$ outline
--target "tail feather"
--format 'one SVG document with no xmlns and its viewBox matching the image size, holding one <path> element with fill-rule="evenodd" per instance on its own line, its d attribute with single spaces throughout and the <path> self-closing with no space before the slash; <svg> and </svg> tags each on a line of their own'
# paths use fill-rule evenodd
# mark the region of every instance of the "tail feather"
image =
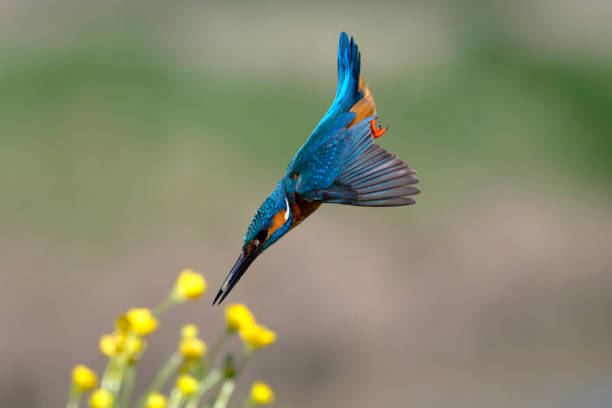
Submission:
<svg viewBox="0 0 612 408">
<path fill-rule="evenodd" d="M 361 59 L 360 53 L 357 45 L 353 37 L 349 38 L 345 31 L 340 34 L 338 54 L 338 84 L 336 96 L 334 103 L 341 111 L 347 111 L 363 97 L 362 93 L 359 88 L 360 77 Z"/>
</svg>

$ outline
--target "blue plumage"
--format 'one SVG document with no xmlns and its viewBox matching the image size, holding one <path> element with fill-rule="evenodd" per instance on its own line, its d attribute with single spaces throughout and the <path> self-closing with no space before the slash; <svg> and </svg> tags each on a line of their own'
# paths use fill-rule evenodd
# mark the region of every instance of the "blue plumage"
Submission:
<svg viewBox="0 0 612 408">
<path fill-rule="evenodd" d="M 258 255 L 310 215 L 323 203 L 332 203 L 363 206 L 401 206 L 415 203 L 410 196 L 420 193 L 413 185 L 419 181 L 414 175 L 415 171 L 406 163 L 374 143 L 374 139 L 382 135 L 386 130 L 375 128 L 376 114 L 373 97 L 361 74 L 361 57 L 356 43 L 343 32 L 340 36 L 338 56 L 338 85 L 336 95 L 329 109 L 310 136 L 291 161 L 285 174 L 274 191 L 260 206 L 246 232 L 241 254 L 221 287 L 214 301 L 221 303 Z"/>
<path fill-rule="evenodd" d="M 336 96 L 332 106 L 336 105 L 339 111 L 349 110 L 363 95 L 358 88 L 359 79 L 360 77 L 361 57 L 357 45 L 351 36 L 350 43 L 347 34 L 343 32 L 340 34 L 338 58 L 338 84 Z"/>
<path fill-rule="evenodd" d="M 304 166 L 302 162 L 310 159 L 311 154 L 345 128 L 355 119 L 355 112 L 350 112 L 350 108 L 362 98 L 363 94 L 358 88 L 360 76 L 360 54 L 353 38 L 349 40 L 347 34 L 342 32 L 340 36 L 337 64 L 338 68 L 338 83 L 336 95 L 330 107 L 309 138 L 293 159 L 287 171 L 293 170 L 298 171 Z"/>
<path fill-rule="evenodd" d="M 286 206 L 285 201 L 285 193 L 283 183 L 281 180 L 272 194 L 262 203 L 248 228 L 244 238 L 243 251 L 246 250 L 248 243 L 254 240 L 261 231 L 266 231 L 265 227 L 270 221 L 270 214 L 276 214 Z M 285 233 L 286 233 L 290 226 L 287 224 L 283 224 L 278 230 L 274 231 L 274 235 L 267 239 L 259 239 L 264 242 L 263 249 L 264 249 L 273 243 Z"/>
</svg>

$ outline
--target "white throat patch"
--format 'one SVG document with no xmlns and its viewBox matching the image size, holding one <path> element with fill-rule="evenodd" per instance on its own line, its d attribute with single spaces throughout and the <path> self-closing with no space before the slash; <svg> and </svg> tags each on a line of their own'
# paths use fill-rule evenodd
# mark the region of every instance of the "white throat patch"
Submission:
<svg viewBox="0 0 612 408">
<path fill-rule="evenodd" d="M 285 210 L 284 218 L 285 222 L 289 219 L 290 213 L 290 209 L 287 197 L 285 196 L 286 207 Z"/>
</svg>

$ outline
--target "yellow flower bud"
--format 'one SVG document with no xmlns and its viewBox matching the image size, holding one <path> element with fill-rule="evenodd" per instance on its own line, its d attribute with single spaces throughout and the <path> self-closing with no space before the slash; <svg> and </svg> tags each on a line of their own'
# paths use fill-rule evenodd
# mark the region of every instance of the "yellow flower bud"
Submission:
<svg viewBox="0 0 612 408">
<path fill-rule="evenodd" d="M 253 405 L 259 405 L 270 404 L 274 402 L 275 396 L 273 391 L 265 382 L 257 381 L 252 385 L 250 393 L 250 399 Z"/>
<path fill-rule="evenodd" d="M 195 393 L 198 387 L 198 383 L 196 379 L 189 375 L 182 375 L 178 377 L 176 384 L 179 389 L 185 396 L 189 396 Z"/>
<path fill-rule="evenodd" d="M 192 324 L 186 324 L 181 330 L 181 337 L 184 339 L 191 338 L 195 338 L 198 336 L 199 332 L 198 328 L 196 325 Z"/>
<path fill-rule="evenodd" d="M 167 403 L 167 401 L 166 397 L 162 394 L 158 392 L 154 392 L 149 395 L 149 396 L 147 400 L 146 408 L 165 408 Z"/>
<path fill-rule="evenodd" d="M 255 324 L 255 318 L 249 310 L 244 304 L 230 304 L 226 309 L 226 323 L 229 331 L 238 331 L 242 329 Z"/>
<path fill-rule="evenodd" d="M 113 403 L 113 395 L 108 391 L 104 389 L 98 389 L 93 392 L 89 400 L 89 404 L 91 408 L 108 408 L 112 407 Z"/>
<path fill-rule="evenodd" d="M 126 315 L 125 314 L 116 318 L 115 323 L 115 327 L 116 331 L 122 333 L 126 333 L 130 328 L 130 324 Z"/>
<path fill-rule="evenodd" d="M 129 326 L 132 331 L 140 335 L 146 335 L 152 332 L 157 328 L 158 322 L 156 318 L 151 313 L 150 309 L 144 308 L 134 308 L 129 310 L 126 316 L 129 323 Z"/>
<path fill-rule="evenodd" d="M 179 275 L 176 282 L 174 291 L 181 300 L 185 300 L 196 299 L 202 295 L 207 289 L 207 284 L 202 274 L 195 272 L 190 269 L 184 269 Z"/>
<path fill-rule="evenodd" d="M 146 348 L 146 341 L 140 337 L 132 335 L 125 340 L 124 348 L 128 355 L 130 363 L 136 362 L 141 356 L 144 352 Z"/>
<path fill-rule="evenodd" d="M 72 374 L 72 380 L 74 385 L 77 390 L 81 392 L 85 392 L 89 391 L 93 389 L 97 386 L 98 382 L 98 378 L 95 372 L 87 367 L 83 365 L 78 365 L 73 368 Z"/>
<path fill-rule="evenodd" d="M 276 341 L 276 333 L 269 329 L 264 326 L 257 324 L 255 324 L 240 330 L 239 334 L 245 344 L 253 348 L 258 349 L 270 345 Z"/>
<path fill-rule="evenodd" d="M 205 343 L 201 340 L 197 338 L 186 338 L 181 341 L 179 345 L 179 349 L 181 353 L 186 360 L 196 360 L 202 357 L 206 353 L 207 347 Z"/>
<path fill-rule="evenodd" d="M 112 334 L 106 334 L 101 337 L 99 341 L 99 349 L 102 354 L 108 357 L 114 356 L 117 352 L 117 346 L 115 336 Z"/>
<path fill-rule="evenodd" d="M 128 333 L 124 332 L 115 331 L 112 335 L 114 341 L 115 347 L 115 355 L 117 355 L 123 352 L 126 342 L 128 338 Z"/>
<path fill-rule="evenodd" d="M 146 346 L 146 342 L 141 338 L 136 336 L 131 336 L 127 338 L 127 339 L 124 346 L 126 351 L 131 354 L 140 353 L 144 350 Z"/>
</svg>

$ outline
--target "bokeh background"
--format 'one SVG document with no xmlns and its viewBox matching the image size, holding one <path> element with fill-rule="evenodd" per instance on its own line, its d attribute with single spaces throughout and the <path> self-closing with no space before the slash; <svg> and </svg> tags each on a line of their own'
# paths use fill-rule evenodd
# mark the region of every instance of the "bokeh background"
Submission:
<svg viewBox="0 0 612 408">
<path fill-rule="evenodd" d="M 362 53 L 363 72 L 374 93 L 381 121 L 392 128 L 379 142 L 419 170 L 421 193 L 416 206 L 383 210 L 327 205 L 259 258 L 228 300 L 246 302 L 261 321 L 278 331 L 279 343 L 262 352 L 246 369 L 234 402 L 241 401 L 251 380 L 262 377 L 274 387 L 281 407 L 609 407 L 612 403 L 612 138 L 612 3 L 595 0 L 383 2 L 209 2 L 31 1 L 1 0 L 0 17 L 0 406 L 51 407 L 65 404 L 71 366 L 81 362 L 102 370 L 105 359 L 97 351 L 97 337 L 110 330 L 113 318 L 131 306 L 152 306 L 165 296 L 180 269 L 188 266 L 205 273 L 211 287 L 206 300 L 172 310 L 152 338 L 136 386 L 141 390 L 176 343 L 177 329 L 187 321 L 200 324 L 209 342 L 222 329 L 224 309 L 210 306 L 211 297 L 234 262 L 249 220 L 328 107 L 335 93 L 338 32 L 344 30 L 356 36 Z"/>
</svg>

